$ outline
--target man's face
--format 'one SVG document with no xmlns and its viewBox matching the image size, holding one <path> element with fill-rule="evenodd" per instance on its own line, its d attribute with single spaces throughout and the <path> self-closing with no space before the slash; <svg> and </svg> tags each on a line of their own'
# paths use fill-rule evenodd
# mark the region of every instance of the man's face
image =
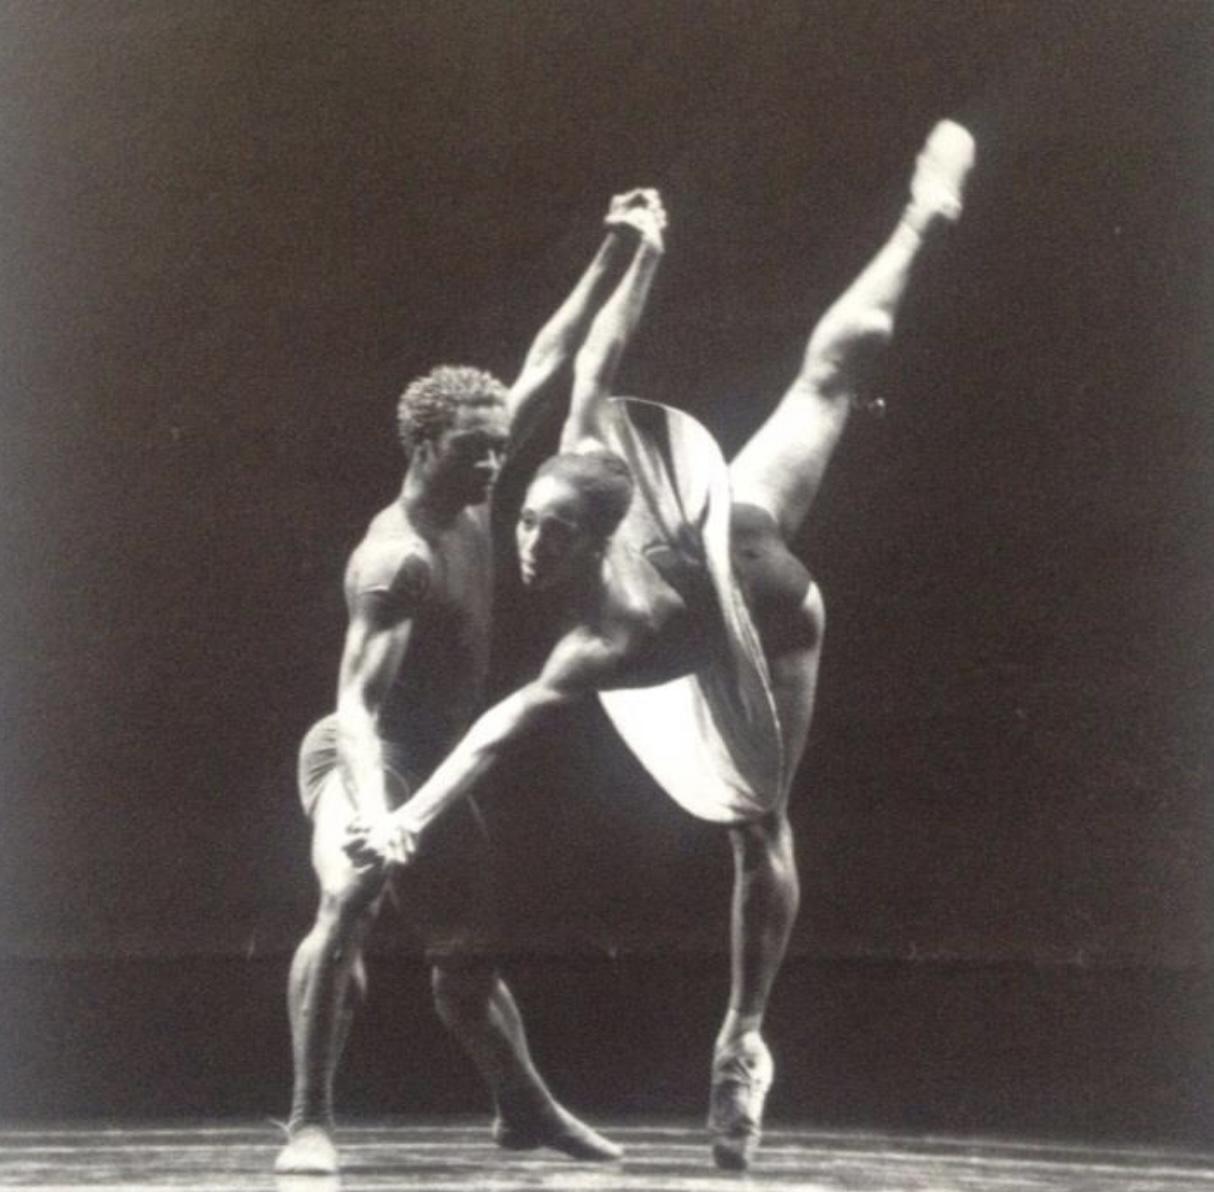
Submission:
<svg viewBox="0 0 1214 1192">
<path fill-rule="evenodd" d="M 529 489 L 516 526 L 516 539 L 522 582 L 533 590 L 551 589 L 598 568 L 602 545 L 585 528 L 584 498 L 573 484 L 557 476 L 545 475 L 536 480 Z"/>
<path fill-rule="evenodd" d="M 502 407 L 474 407 L 461 410 L 454 425 L 448 429 L 433 443 L 431 476 L 434 483 L 459 497 L 465 505 L 475 505 L 484 502 L 500 468 L 507 441 L 507 417 Z"/>
</svg>

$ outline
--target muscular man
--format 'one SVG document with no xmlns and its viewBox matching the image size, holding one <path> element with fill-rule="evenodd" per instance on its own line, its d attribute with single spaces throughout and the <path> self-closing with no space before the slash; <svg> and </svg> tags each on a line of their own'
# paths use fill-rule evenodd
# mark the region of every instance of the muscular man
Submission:
<svg viewBox="0 0 1214 1192">
<path fill-rule="evenodd" d="M 625 280 L 601 312 L 578 359 L 572 402 L 558 454 L 539 467 L 519 510 L 516 535 L 521 582 L 544 603 L 550 645 L 539 673 L 485 713 L 407 806 L 390 816 L 351 825 L 351 855 L 407 862 L 426 853 L 440 813 L 489 775 L 509 741 L 543 724 L 551 709 L 596 692 L 629 746 L 671 795 L 694 814 L 729 825 L 735 856 L 730 1004 L 715 1045 L 709 1125 L 718 1166 L 748 1167 L 759 1141 L 762 1111 L 774 1066 L 760 1032 L 770 993 L 785 954 L 800 899 L 787 799 L 810 727 L 825 622 L 822 595 L 788 545 L 807 516 L 875 354 L 887 345 L 922 249 L 958 218 L 974 150 L 971 136 L 948 121 L 935 128 L 919 158 L 904 215 L 885 245 L 812 331 L 798 375 L 767 420 L 727 467 L 706 431 L 680 412 L 644 403 L 606 401 L 619 358 L 638 320 L 662 250 L 661 226 L 653 220 Z"/>
<path fill-rule="evenodd" d="M 512 416 L 539 394 L 571 357 L 634 239 L 629 208 L 648 204 L 650 192 L 635 192 L 612 201 L 605 240 L 584 276 L 538 337 L 512 390 L 475 368 L 441 367 L 409 386 L 399 402 L 398 424 L 407 461 L 400 496 L 374 518 L 349 560 L 344 583 L 349 619 L 339 673 L 336 711 L 312 727 L 300 748 L 300 794 L 313 826 L 312 861 L 320 889 L 318 916 L 291 963 L 288 996 L 295 1076 L 288 1140 L 274 1166 L 281 1173 L 333 1173 L 339 1165 L 333 1138 L 333 1081 L 355 1005 L 366 994 L 363 948 L 388 884 L 383 866 L 355 864 L 343 849 L 347 826 L 354 815 L 383 815 L 397 808 L 417 789 L 471 723 L 482 700 L 488 650 L 491 582 L 485 500 L 499 464 Z M 471 802 L 441 827 L 431 863 L 395 878 L 397 900 L 426 940 L 436 1007 L 487 1083 L 495 1104 L 494 1137 L 508 1150 L 547 1146 L 587 1161 L 619 1158 L 619 1149 L 556 1103 L 533 1064 L 516 1004 L 487 951 L 489 901 L 483 826 Z"/>
</svg>

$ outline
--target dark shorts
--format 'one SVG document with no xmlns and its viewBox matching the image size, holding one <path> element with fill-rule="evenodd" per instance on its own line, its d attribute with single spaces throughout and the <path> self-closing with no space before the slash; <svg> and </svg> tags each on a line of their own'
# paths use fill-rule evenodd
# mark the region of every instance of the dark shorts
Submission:
<svg viewBox="0 0 1214 1192">
<path fill-rule="evenodd" d="M 482 816 L 472 799 L 463 799 L 428 830 L 424 847 L 407 867 L 391 871 L 386 900 L 424 944 L 428 959 L 490 958 L 499 950 L 496 926 L 496 882 L 492 852 Z M 336 716 L 328 716 L 316 723 L 305 736 L 300 748 L 298 770 L 299 791 L 305 812 L 315 821 L 322 794 L 348 803 L 351 818 L 356 811 L 338 771 Z M 421 783 L 421 775 L 412 774 L 403 750 L 392 742 L 384 742 L 386 784 L 393 807 L 400 806 Z"/>
</svg>

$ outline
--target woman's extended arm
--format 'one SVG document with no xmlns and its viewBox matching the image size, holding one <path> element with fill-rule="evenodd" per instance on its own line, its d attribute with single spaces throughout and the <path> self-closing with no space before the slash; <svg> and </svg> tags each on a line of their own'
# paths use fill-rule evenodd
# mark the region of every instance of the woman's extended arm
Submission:
<svg viewBox="0 0 1214 1192">
<path fill-rule="evenodd" d="M 405 863 L 417 849 L 426 829 L 455 803 L 475 789 L 494 769 L 512 743 L 541 724 L 550 712 L 600 688 L 611 681 L 624 650 L 583 629 L 575 629 L 556 646 L 541 675 L 483 713 L 416 793 L 401 807 L 389 815 L 359 818 L 350 825 L 346 851 L 362 864 Z"/>
</svg>

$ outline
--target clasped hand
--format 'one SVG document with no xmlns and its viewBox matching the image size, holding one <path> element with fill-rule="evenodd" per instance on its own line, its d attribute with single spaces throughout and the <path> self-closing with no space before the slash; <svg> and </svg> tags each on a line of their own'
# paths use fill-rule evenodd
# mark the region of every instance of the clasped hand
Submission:
<svg viewBox="0 0 1214 1192">
<path fill-rule="evenodd" d="M 667 225 L 667 217 L 659 192 L 649 188 L 638 188 L 613 197 L 604 221 L 607 227 L 617 229 L 630 228 L 637 232 L 644 243 L 651 249 L 659 253 L 664 252 L 664 232 Z"/>
<path fill-rule="evenodd" d="M 386 813 L 374 816 L 358 815 L 347 825 L 344 849 L 356 864 L 366 867 L 377 867 L 407 864 L 417 852 L 420 833 L 396 815 Z"/>
</svg>

